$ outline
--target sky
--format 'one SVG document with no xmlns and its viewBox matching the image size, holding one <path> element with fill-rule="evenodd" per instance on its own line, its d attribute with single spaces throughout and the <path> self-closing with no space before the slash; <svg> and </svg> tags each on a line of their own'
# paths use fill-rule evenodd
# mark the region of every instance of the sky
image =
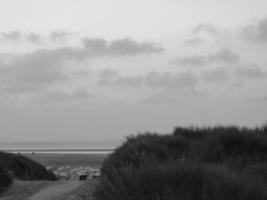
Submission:
<svg viewBox="0 0 267 200">
<path fill-rule="evenodd" d="M 267 55 L 267 0 L 234 0 L 230 1 L 214 0 L 115 0 L 111 1 L 97 0 L 19 0 L 0 0 L 0 141 L 4 142 L 25 141 L 78 141 L 120 139 L 132 134 L 148 131 L 163 133 L 170 133 L 175 126 L 197 125 L 201 126 L 224 125 L 256 126 L 264 124 L 267 120 Z"/>
</svg>

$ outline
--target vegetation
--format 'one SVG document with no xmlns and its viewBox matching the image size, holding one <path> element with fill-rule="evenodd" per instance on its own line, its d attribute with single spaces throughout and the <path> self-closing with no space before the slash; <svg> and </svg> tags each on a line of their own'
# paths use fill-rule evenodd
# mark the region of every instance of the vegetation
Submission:
<svg viewBox="0 0 267 200">
<path fill-rule="evenodd" d="M 4 152 L 0 152 L 0 192 L 11 184 L 13 179 L 28 180 L 56 180 L 56 178 L 54 174 L 46 169 L 45 167 L 40 164 L 35 162 L 30 159 L 18 154 L 13 154 Z"/>
<path fill-rule="evenodd" d="M 6 188 L 11 185 L 12 181 L 12 179 L 10 175 L 8 174 L 6 170 L 0 167 L 0 192 L 1 192 Z"/>
<path fill-rule="evenodd" d="M 247 200 L 252 199 L 263 200 L 267 198 L 267 195 L 263 187 L 257 184 L 252 184 L 241 177 L 241 178 L 231 172 L 216 166 L 202 165 L 190 162 L 180 162 L 175 163 L 166 163 L 149 165 L 145 165 L 137 169 L 134 169 L 130 167 L 122 168 L 117 171 L 113 171 L 108 177 L 104 176 L 101 181 L 95 194 L 96 199 L 101 199 L 110 200 L 115 199 L 144 200 L 156 200 L 160 199 L 165 200 L 171 199 L 192 200 L 204 199 L 209 200 L 219 199 L 224 200 L 233 200 L 240 199 Z"/>
<path fill-rule="evenodd" d="M 152 162 L 157 163 L 166 162 L 170 160 L 176 160 L 182 157 L 183 153 L 189 148 L 188 142 L 186 140 L 170 135 L 164 136 L 160 136 L 156 134 L 148 134 L 147 134 L 128 137 L 127 141 L 118 148 L 104 161 L 102 169 L 102 174 L 108 175 L 110 171 L 116 170 L 124 167 L 129 166 L 133 168 L 139 168 L 143 165 L 149 164 Z"/>
<path fill-rule="evenodd" d="M 267 185 L 267 127 L 253 128 L 253 129 L 232 126 L 230 127 L 190 127 L 186 128 L 180 127 L 175 128 L 173 134 L 167 135 L 160 135 L 148 133 L 130 137 L 106 159 L 102 167 L 102 174 L 94 193 L 95 200 L 111 200 L 115 199 L 120 200 L 170 200 L 174 199 L 189 200 L 211 200 L 215 199 L 222 200 L 232 200 L 267 199 L 267 193 L 265 189 Z"/>
</svg>

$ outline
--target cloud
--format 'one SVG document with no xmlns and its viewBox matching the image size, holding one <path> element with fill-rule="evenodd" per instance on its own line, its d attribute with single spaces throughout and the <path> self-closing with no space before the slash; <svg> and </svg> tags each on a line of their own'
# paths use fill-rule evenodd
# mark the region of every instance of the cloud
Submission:
<svg viewBox="0 0 267 200">
<path fill-rule="evenodd" d="M 51 50 L 40 50 L 30 53 L 19 56 L 8 64 L 5 68 L 13 72 L 15 76 L 16 80 L 21 80 L 29 82 L 40 83 L 45 83 L 58 81 L 66 78 L 66 76 L 62 70 L 61 65 L 67 58 L 72 59 L 81 59 L 80 55 L 76 55 L 72 49 L 62 48 L 63 49 Z"/>
<path fill-rule="evenodd" d="M 211 96 L 210 94 L 199 91 L 194 88 L 189 88 L 191 89 L 183 90 L 179 90 L 174 92 L 170 90 L 159 91 L 158 93 L 154 93 L 140 100 L 140 103 L 143 103 L 149 106 L 150 105 L 155 105 L 166 106 L 166 107 L 175 105 L 176 106 L 178 105 L 185 108 L 186 107 L 191 107 L 192 109 L 192 105 L 201 104 L 199 103 L 207 102 L 207 98 L 210 98 Z"/>
<path fill-rule="evenodd" d="M 118 76 L 118 71 L 110 69 L 104 69 L 106 70 L 102 70 L 100 73 L 100 77 L 104 79 L 112 79 Z"/>
<path fill-rule="evenodd" d="M 263 96 L 258 99 L 261 100 L 265 102 L 267 101 L 267 95 Z"/>
<path fill-rule="evenodd" d="M 74 70 L 72 74 L 73 76 L 82 77 L 89 77 L 90 75 L 90 71 L 85 69 L 81 69 L 83 70 Z"/>
<path fill-rule="evenodd" d="M 76 91 L 72 92 L 72 96 L 75 97 L 76 100 L 77 98 L 80 99 L 85 99 L 93 97 L 92 93 L 91 95 L 87 90 L 74 90 Z"/>
<path fill-rule="evenodd" d="M 118 71 L 109 69 L 104 69 L 106 70 L 102 70 L 99 75 L 100 75 L 100 79 L 98 80 L 97 84 L 103 86 L 113 86 L 130 87 L 137 87 L 142 85 L 144 77 L 142 75 L 126 76 L 121 76 Z"/>
<path fill-rule="evenodd" d="M 40 43 L 41 41 L 44 37 L 36 33 L 29 33 L 25 34 L 19 31 L 12 31 L 8 32 L 2 32 L 1 35 L 1 40 L 4 41 L 6 40 L 11 41 L 19 41 L 24 39 L 24 40 L 34 43 Z"/>
<path fill-rule="evenodd" d="M 70 33 L 63 31 L 54 31 L 50 33 L 50 39 L 53 41 L 57 41 L 67 38 L 70 34 Z"/>
<path fill-rule="evenodd" d="M 193 67 L 198 66 L 204 66 L 209 64 L 213 62 L 220 62 L 230 64 L 234 64 L 239 62 L 239 55 L 227 49 L 221 49 L 221 50 L 213 54 L 205 55 L 196 55 L 180 57 L 175 58 L 169 61 L 169 64 L 174 65 L 193 66 Z"/>
<path fill-rule="evenodd" d="M 66 38 L 70 35 L 72 34 L 67 32 L 61 31 L 55 31 L 51 32 L 49 36 L 42 35 L 37 33 L 29 32 L 31 33 L 26 33 L 19 31 L 11 31 L 9 32 L 3 32 L 0 34 L 1 36 L 1 40 L 16 41 L 23 41 L 23 40 L 37 44 L 41 43 L 43 41 L 47 41 L 51 40 L 52 42 L 56 42 Z"/>
<path fill-rule="evenodd" d="M 119 77 L 119 72 L 115 70 L 109 69 L 104 69 L 106 70 L 102 70 L 99 74 L 100 78 L 97 83 L 99 85 L 110 85 L 112 81 L 114 81 L 115 78 Z"/>
<path fill-rule="evenodd" d="M 67 103 L 71 103 L 77 101 L 81 101 L 91 99 L 93 98 L 93 95 L 86 90 L 75 90 L 72 92 L 67 93 L 67 92 L 66 92 L 58 90 L 54 91 L 46 92 L 45 93 L 35 96 L 34 101 L 34 102 L 47 104 L 48 103 L 58 103 L 62 104 Z"/>
<path fill-rule="evenodd" d="M 40 35 L 35 33 L 30 33 L 26 35 L 25 34 L 25 38 L 29 41 L 33 43 L 40 43 L 43 39 L 44 38 Z"/>
<path fill-rule="evenodd" d="M 192 46 L 199 45 L 199 44 L 203 44 L 205 42 L 200 38 L 195 38 L 187 40 L 184 42 L 186 45 Z"/>
<path fill-rule="evenodd" d="M 116 40 L 109 42 L 106 40 L 99 38 L 91 39 L 93 38 L 87 38 L 83 39 L 84 46 L 87 51 L 95 54 L 96 55 L 103 55 L 116 56 L 131 55 L 144 54 L 159 53 L 163 52 L 164 49 L 162 47 L 155 43 L 147 42 L 137 42 L 129 38 L 127 38 Z"/>
<path fill-rule="evenodd" d="M 135 76 L 131 76 L 119 77 L 114 80 L 113 84 L 117 86 L 122 86 L 133 87 L 137 87 L 142 85 L 143 83 L 143 78 L 144 80 L 143 76 L 139 75 Z"/>
<path fill-rule="evenodd" d="M 11 31 L 9 32 L 4 32 L 0 33 L 1 37 L 0 39 L 3 41 L 7 40 L 8 41 L 15 41 L 13 42 L 22 41 L 27 41 L 32 43 L 39 44 L 44 41 L 48 41 L 57 42 L 65 39 L 69 36 L 73 34 L 68 32 L 62 31 L 55 31 L 51 32 L 47 37 L 47 35 L 43 35 L 36 33 L 32 32 L 26 33 L 19 31 Z"/>
<path fill-rule="evenodd" d="M 193 29 L 193 33 L 197 33 L 196 34 L 204 32 L 209 34 L 212 35 L 216 35 L 220 32 L 211 24 L 200 24 Z"/>
<path fill-rule="evenodd" d="M 140 54 L 155 53 L 161 52 L 162 48 L 158 47 L 153 43 L 139 43 L 131 39 L 126 39 L 116 40 L 109 42 L 103 39 L 85 39 L 82 47 L 63 47 L 55 49 L 42 49 L 29 53 L 18 55 L 14 54 L 8 59 L 3 56 L 0 61 L 0 68 L 1 76 L 2 90 L 9 91 L 31 91 L 46 87 L 48 85 L 57 82 L 70 79 L 70 76 L 63 69 L 63 64 L 71 60 L 79 61 L 83 61 L 87 59 L 102 56 L 122 56 L 127 55 L 127 56 Z"/>
<path fill-rule="evenodd" d="M 111 54 L 120 55 L 138 54 L 143 53 L 158 53 L 163 51 L 163 48 L 158 45 L 154 43 L 145 42 L 141 43 L 136 42 L 133 40 L 129 38 L 124 38 L 126 39 L 116 40 L 112 41 L 109 46 L 109 50 Z"/>
<path fill-rule="evenodd" d="M 238 55 L 227 49 L 223 49 L 214 54 L 210 54 L 209 56 L 209 60 L 212 62 L 216 62 L 219 61 L 217 62 L 233 63 L 237 63 L 239 60 L 239 55 Z"/>
<path fill-rule="evenodd" d="M 230 77 L 228 70 L 225 68 L 220 68 L 216 69 L 207 71 L 203 71 L 202 74 L 203 81 L 204 80 L 214 82 L 220 82 L 226 80 Z"/>
<path fill-rule="evenodd" d="M 16 40 L 20 39 L 21 36 L 22 38 L 22 34 L 18 31 L 13 31 L 11 32 L 2 32 L 1 35 L 2 39 L 5 40 Z"/>
<path fill-rule="evenodd" d="M 27 82 L 21 82 L 19 81 L 13 82 L 9 81 L 11 82 L 6 83 L 0 87 L 0 93 L 6 95 L 18 95 L 28 93 L 37 93 L 41 91 L 45 91 L 46 89 L 45 85 L 35 84 L 34 84 Z"/>
<path fill-rule="evenodd" d="M 192 87 L 196 86 L 198 79 L 198 77 L 193 73 L 189 72 L 185 72 L 177 74 L 174 74 L 169 72 L 161 73 L 153 71 L 143 75 L 121 76 L 117 71 L 115 75 L 114 75 L 108 71 L 102 71 L 105 73 L 109 73 L 113 76 L 103 76 L 103 72 L 97 83 L 100 85 L 109 86 L 133 87 L 137 87 L 144 86 L 155 88 L 185 88 Z"/>
<path fill-rule="evenodd" d="M 49 84 L 50 84 L 69 79 L 69 77 L 64 71 L 61 66 L 64 60 L 65 56 L 68 56 L 67 51 L 62 51 L 56 52 L 49 50 L 40 50 L 32 53 L 25 54 L 19 55 L 13 55 L 12 59 L 11 59 L 0 66 L 0 71 L 1 77 L 0 82 L 1 84 L 0 89 L 6 93 L 19 93 L 36 91 L 44 89 Z"/>
<path fill-rule="evenodd" d="M 241 32 L 245 38 L 247 38 L 249 40 L 254 41 L 267 42 L 267 17 L 265 18 L 263 18 L 257 21 L 256 23 L 245 26 L 241 28 Z"/>
<path fill-rule="evenodd" d="M 227 80 L 233 77 L 235 77 L 245 79 L 258 79 L 265 78 L 267 74 L 263 69 L 256 64 L 238 64 L 240 65 L 235 68 L 231 68 L 231 69 L 224 67 L 219 68 L 212 70 L 206 70 L 201 72 L 201 76 L 204 81 L 219 82 Z M 240 87 L 240 85 L 237 86 Z"/>
<path fill-rule="evenodd" d="M 251 64 L 253 65 L 242 66 L 240 67 L 234 72 L 236 76 L 243 78 L 253 79 L 264 78 L 266 76 L 266 72 L 261 68 L 257 65 L 255 64 Z"/>
<path fill-rule="evenodd" d="M 101 38 L 88 38 L 80 38 L 83 46 L 84 53 L 97 56 L 97 55 L 102 56 L 114 56 L 135 55 L 142 54 L 161 53 L 165 49 L 158 44 L 153 42 L 138 42 L 130 38 L 125 38 L 108 41 L 108 40 Z M 1 36 L 0 40 L 4 41 L 8 40 L 9 41 L 16 41 L 14 42 L 26 40 L 32 43 L 39 44 L 43 41 L 48 41 L 57 42 L 65 39 L 72 34 L 64 31 L 55 31 L 51 32 L 49 36 L 46 36 L 35 33 L 29 32 L 31 33 L 25 33 L 18 31 L 13 31 L 9 32 L 4 32 L 0 33 Z"/>
<path fill-rule="evenodd" d="M 186 66 L 202 66 L 207 64 L 208 62 L 208 60 L 206 56 L 192 55 L 194 56 L 188 56 L 180 58 L 176 58 L 172 60 L 171 59 L 169 63 L 173 65 L 177 65 L 178 64 Z"/>
<path fill-rule="evenodd" d="M 175 75 L 167 72 L 162 74 L 157 72 L 150 72 L 145 78 L 145 83 L 149 86 L 153 87 L 157 87 L 178 88 L 185 88 L 192 87 L 196 86 L 198 79 L 198 78 L 195 74 L 190 72 L 186 72 Z"/>
</svg>

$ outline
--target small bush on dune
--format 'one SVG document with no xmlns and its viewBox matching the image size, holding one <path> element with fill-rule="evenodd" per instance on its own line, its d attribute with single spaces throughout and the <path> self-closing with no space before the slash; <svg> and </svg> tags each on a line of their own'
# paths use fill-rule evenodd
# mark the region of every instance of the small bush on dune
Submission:
<svg viewBox="0 0 267 200">
<path fill-rule="evenodd" d="M 249 132 L 231 133 L 225 132 L 227 133 L 208 135 L 204 138 L 195 142 L 192 146 L 190 154 L 191 158 L 194 159 L 207 162 L 217 162 L 221 163 L 224 162 L 229 165 L 233 165 L 239 166 L 238 161 L 242 165 L 258 162 L 267 162 L 267 135 L 263 134 L 256 134 Z"/>
<path fill-rule="evenodd" d="M 165 162 L 171 160 L 176 160 L 182 157 L 184 151 L 189 147 L 187 143 L 184 139 L 176 137 L 169 135 L 161 136 L 154 134 L 150 134 L 146 133 L 148 134 L 133 136 L 128 138 L 126 142 L 120 147 L 115 150 L 115 152 L 110 155 L 104 162 L 102 169 L 102 173 L 104 173 L 114 169 L 117 169 L 121 167 L 130 166 L 134 168 L 138 168 L 144 164 L 146 164 L 152 161 L 161 162 Z"/>
<path fill-rule="evenodd" d="M 251 164 L 246 166 L 243 170 L 243 174 L 247 174 L 246 175 L 254 178 L 254 180 L 257 179 L 259 181 L 264 182 L 262 183 L 267 184 L 267 163 L 254 163 L 256 164 Z"/>
<path fill-rule="evenodd" d="M 205 133 L 200 137 L 194 137 L 198 133 L 191 134 L 184 136 L 189 142 L 191 147 L 189 152 L 186 153 L 189 159 L 203 163 L 209 163 L 223 166 L 225 168 L 232 169 L 239 173 L 240 176 L 244 176 L 248 177 L 253 181 L 260 181 L 265 185 L 267 182 L 267 139 L 266 128 L 260 128 L 250 129 L 244 128 L 232 127 L 220 128 L 216 127 L 212 128 L 206 129 Z M 198 128 L 193 130 L 203 131 L 202 129 Z M 176 135 L 179 135 L 179 134 L 176 131 Z"/>
<path fill-rule="evenodd" d="M 222 126 L 208 127 L 203 127 L 191 126 L 189 127 L 175 127 L 173 133 L 176 136 L 181 136 L 188 139 L 200 139 L 205 137 L 209 135 L 216 135 L 225 133 L 229 133 L 231 134 L 235 133 L 239 133 L 240 129 L 239 127 L 235 126 L 225 126 L 227 127 Z"/>
<path fill-rule="evenodd" d="M 267 133 L 267 123 L 265 126 L 252 128 L 242 127 L 231 125 L 233 126 L 220 126 L 208 127 L 210 126 L 204 127 L 193 126 L 185 127 L 179 127 L 179 126 L 174 128 L 173 134 L 177 136 L 181 136 L 185 138 L 194 139 L 199 139 L 205 137 L 209 135 L 213 135 L 230 134 L 235 134 L 239 133 L 246 134 L 251 133 L 255 135 L 260 134 L 266 135 Z"/>
<path fill-rule="evenodd" d="M 6 188 L 12 184 L 12 179 L 11 177 L 6 170 L 0 167 L 0 192 L 1 192 Z"/>
<path fill-rule="evenodd" d="M 249 200 L 253 199 L 262 200 L 267 198 L 266 193 L 263 188 L 255 183 L 248 182 L 230 172 L 217 167 L 206 165 L 201 165 L 196 163 L 182 162 L 168 163 L 145 165 L 137 169 L 130 167 L 121 168 L 116 171 L 111 171 L 108 176 L 104 175 L 95 192 L 95 196 L 97 200 L 160 200 L 158 199 L 167 200 L 215 200 Z"/>
</svg>

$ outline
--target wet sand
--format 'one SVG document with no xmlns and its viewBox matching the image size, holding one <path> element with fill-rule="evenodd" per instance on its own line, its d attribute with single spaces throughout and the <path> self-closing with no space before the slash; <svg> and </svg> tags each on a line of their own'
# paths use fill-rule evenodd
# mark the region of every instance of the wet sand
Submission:
<svg viewBox="0 0 267 200">
<path fill-rule="evenodd" d="M 107 156 L 109 154 L 69 154 L 61 153 L 63 154 L 45 153 L 35 153 L 33 154 L 29 153 L 25 153 L 27 154 L 22 154 L 44 165 L 45 166 L 53 166 L 57 165 L 72 166 L 89 166 L 93 168 L 100 168 L 104 160 Z"/>
</svg>

